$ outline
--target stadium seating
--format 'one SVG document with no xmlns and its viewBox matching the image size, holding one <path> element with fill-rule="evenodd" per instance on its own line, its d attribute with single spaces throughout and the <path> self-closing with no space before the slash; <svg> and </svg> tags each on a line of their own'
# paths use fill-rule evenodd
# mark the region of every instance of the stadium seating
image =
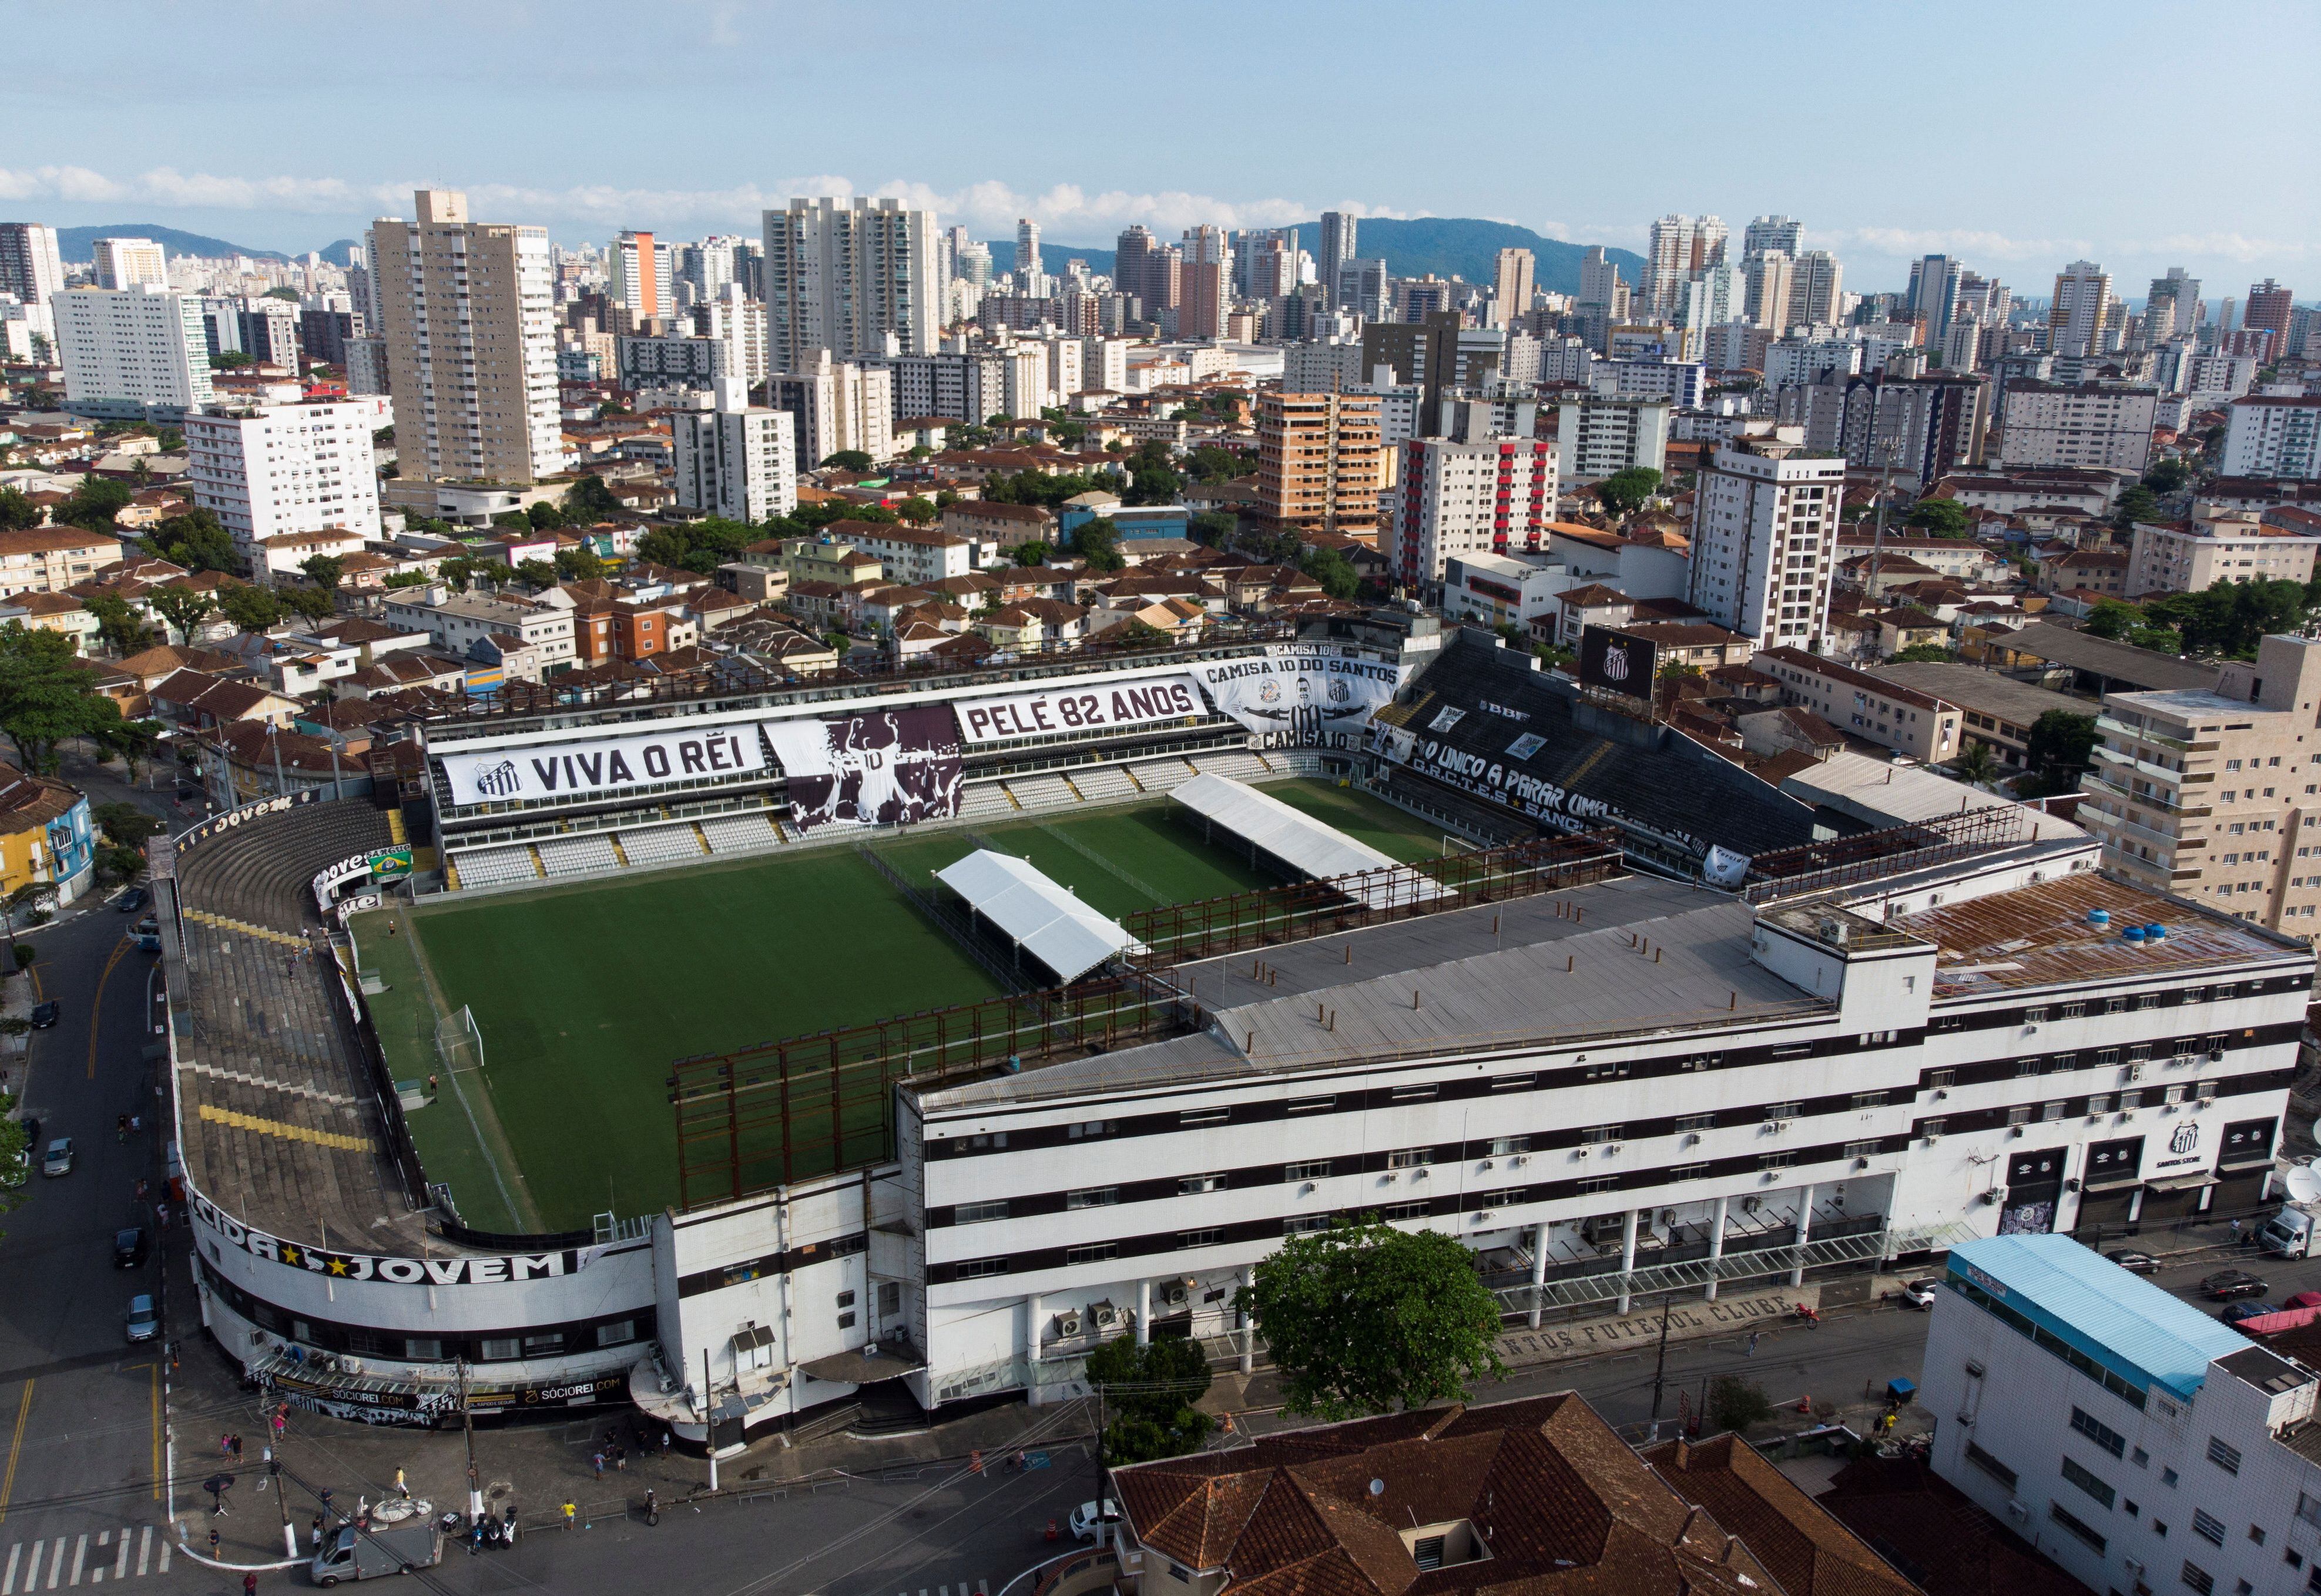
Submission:
<svg viewBox="0 0 2321 1596">
<path fill-rule="evenodd" d="M 520 845 L 469 850 L 453 856 L 462 885 L 469 887 L 496 885 L 538 881 L 542 873 L 530 845 Z"/>
<path fill-rule="evenodd" d="M 638 830 L 624 830 L 620 833 L 621 847 L 633 864 L 642 865 L 697 860 L 704 857 L 704 847 L 700 835 L 689 822 Z"/>
<path fill-rule="evenodd" d="M 698 823 L 714 853 L 721 855 L 751 852 L 779 846 L 784 839 L 774 825 L 769 812 L 762 811 L 748 814 L 705 817 Z"/>
<path fill-rule="evenodd" d="M 1070 783 L 1086 800 L 1095 803 L 1139 796 L 1140 791 L 1124 768 L 1116 766 L 1092 766 L 1076 768 L 1069 773 Z"/>
<path fill-rule="evenodd" d="M 309 889 L 313 876 L 326 866 L 392 840 L 386 814 L 364 799 L 309 803 L 227 830 L 187 850 L 178 862 L 187 903 L 220 915 L 287 932 L 298 932 L 314 909 Z"/>
<path fill-rule="evenodd" d="M 1214 775 L 1238 781 L 1261 780 L 1273 773 L 1261 757 L 1254 753 L 1240 750 L 1211 750 L 1191 755 L 1192 762 L 1200 773 Z"/>
<path fill-rule="evenodd" d="M 1002 784 L 996 781 L 963 784 L 958 811 L 960 817 L 971 819 L 1005 817 L 1018 812 L 1016 805 L 1010 801 Z"/>
<path fill-rule="evenodd" d="M 609 837 L 603 834 L 587 834 L 572 836 L 543 838 L 534 844 L 541 859 L 550 876 L 581 875 L 619 869 L 623 864 Z"/>
<path fill-rule="evenodd" d="M 1079 801 L 1063 777 L 1051 774 L 1039 774 L 1008 778 L 1005 784 L 1025 811 L 1048 810 L 1069 806 Z"/>
<path fill-rule="evenodd" d="M 1164 793 L 1191 779 L 1197 772 L 1182 758 L 1167 758 L 1133 765 L 1131 768 L 1139 783 L 1150 793 Z"/>
</svg>

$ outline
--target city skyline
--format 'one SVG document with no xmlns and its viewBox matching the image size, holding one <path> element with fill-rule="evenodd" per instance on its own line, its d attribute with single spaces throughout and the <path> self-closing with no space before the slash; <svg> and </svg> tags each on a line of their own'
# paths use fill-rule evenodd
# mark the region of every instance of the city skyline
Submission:
<svg viewBox="0 0 2321 1596">
<path fill-rule="evenodd" d="M 2158 7 L 2052 5 L 2031 16 L 1985 7 L 1998 35 L 1962 23 L 1910 55 L 1907 70 L 1948 113 L 1944 158 L 1898 173 L 1890 152 L 1912 141 L 1867 121 L 1883 102 L 1866 89 L 1895 53 L 1889 25 L 1853 15 L 1755 26 L 1705 10 L 1693 14 L 1682 53 L 1737 85 L 1825 65 L 1852 72 L 1865 97 L 1769 124 L 1729 94 L 1634 95 L 1626 42 L 1563 13 L 1498 10 L 1488 28 L 1502 58 L 1556 63 L 1538 82 L 1543 139 L 1494 159 L 1445 122 L 1447 157 L 1401 136 L 1402 117 L 1350 115 L 1329 140 L 1297 137 L 1309 103 L 1234 68 L 1241 95 L 1129 113 L 1147 135 L 1101 140 L 973 136 L 980 84 L 1036 37 L 1060 59 L 1142 63 L 1134 33 L 1115 19 L 1027 7 L 1015 29 L 964 31 L 946 9 L 909 4 L 830 15 L 751 4 L 676 7 L 669 31 L 704 48 L 605 53 L 585 5 L 547 14 L 408 7 L 405 28 L 384 32 L 352 16 L 259 7 L 292 55 L 363 64 L 268 90 L 274 114 L 205 118 L 232 71 L 232 38 L 159 6 L 130 5 L 123 23 L 166 45 L 185 70 L 123 102 L 86 52 L 71 49 L 62 8 L 21 18 L 27 51 L 45 70 L 11 93 L 0 214 L 68 226 L 152 222 L 294 253 L 358 237 L 374 217 L 403 213 L 416 186 L 463 188 L 479 215 L 544 226 L 560 243 L 602 242 L 633 227 L 678 237 L 757 231 L 760 213 L 802 195 L 890 195 L 996 240 L 1029 216 L 1053 243 L 1106 249 L 1121 227 L 1265 226 L 1314 220 L 1322 211 L 1512 221 L 1551 238 L 1639 249 L 1662 213 L 1716 213 L 1734 229 L 1761 212 L 1797 216 L 1861 289 L 1901 289 L 1914 257 L 1952 253 L 2035 295 L 2069 260 L 2098 259 L 2125 286 L 2181 265 L 2222 290 L 2242 279 L 2312 280 L 2320 136 L 2298 118 L 2272 126 L 2262 163 L 2204 158 L 2165 117 L 2121 117 L 2116 89 L 2162 57 L 2190 79 L 2237 70 L 2245 37 L 2289 59 L 2321 47 L 2321 16 L 2258 4 L 2233 8 L 2238 24 L 2185 30 Z M 1463 52 L 1397 54 L 1358 7 L 1327 13 L 1344 48 L 1309 70 L 1355 82 L 1390 65 L 1400 101 L 1470 105 Z M 724 104 L 750 112 L 637 138 L 607 133 L 600 119 L 627 107 Z M 887 78 L 892 49 L 915 36 L 941 45 L 949 70 Z M 1058 126 L 1106 124 L 1101 98 L 1060 107 Z M 1762 157 L 1716 163 L 1701 152 L 1768 140 Z M 67 113 L 99 96 L 114 111 L 97 122 Z M 2068 163 L 2036 157 L 2066 141 L 2083 154 Z M 1196 6 L 1187 25 L 1240 19 Z M 1295 5 L 1274 25 L 1298 32 Z"/>
</svg>

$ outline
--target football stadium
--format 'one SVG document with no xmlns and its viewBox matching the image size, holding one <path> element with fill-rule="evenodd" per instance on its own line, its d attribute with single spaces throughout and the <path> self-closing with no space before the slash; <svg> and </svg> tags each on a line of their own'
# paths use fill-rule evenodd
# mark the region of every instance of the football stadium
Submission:
<svg viewBox="0 0 2321 1596">
<path fill-rule="evenodd" d="M 369 779 L 270 796 L 154 847 L 177 1134 L 206 1327 L 249 1376 L 303 1407 L 369 1423 L 432 1425 L 632 1402 L 720 1453 L 773 1430 L 1018 1393 L 1035 1402 L 1078 1394 L 1088 1352 L 1109 1336 L 1191 1336 L 1226 1365 L 1262 1356 L 1233 1290 L 1282 1238 L 1368 1216 L 1457 1235 L 1517 1329 L 1660 1293 L 1830 1280 L 1995 1231 L 2119 1226 L 2261 1202 L 2313 971 L 2305 944 L 2100 875 L 2097 841 L 2057 817 L 1850 752 L 1767 779 L 1656 719 L 1647 700 L 1551 673 L 1492 637 L 1386 611 L 1133 651 L 1086 651 L 922 670 L 503 694 L 369 760 Z"/>
</svg>

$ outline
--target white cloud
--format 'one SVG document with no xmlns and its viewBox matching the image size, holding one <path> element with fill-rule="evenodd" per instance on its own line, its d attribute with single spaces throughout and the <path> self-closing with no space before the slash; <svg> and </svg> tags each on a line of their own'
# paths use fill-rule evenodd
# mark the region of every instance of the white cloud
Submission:
<svg viewBox="0 0 2321 1596">
<path fill-rule="evenodd" d="M 1842 257 L 1849 248 L 1874 255 L 1903 257 L 1939 253 L 1953 255 L 1973 261 L 2049 260 L 2083 256 L 2098 251 L 2100 246 L 2086 239 L 2019 239 L 1988 231 L 1870 228 L 1812 231 L 1805 241 L 1815 247 L 1831 249 Z"/>
</svg>

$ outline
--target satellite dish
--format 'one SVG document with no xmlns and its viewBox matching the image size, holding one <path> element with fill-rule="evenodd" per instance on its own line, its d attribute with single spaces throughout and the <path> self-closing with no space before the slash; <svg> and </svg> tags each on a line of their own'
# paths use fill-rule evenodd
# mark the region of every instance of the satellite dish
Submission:
<svg viewBox="0 0 2321 1596">
<path fill-rule="evenodd" d="M 1375 1497 L 1382 1496 L 1385 1491 L 1385 1484 L 1382 1479 L 1373 1479 L 1370 1482 L 1369 1488 L 1370 1494 Z"/>
<path fill-rule="evenodd" d="M 2291 1201 L 2301 1203 L 2321 1201 L 2321 1175 L 2310 1167 L 2301 1165 L 2290 1168 L 2285 1178 L 2285 1187 Z"/>
</svg>

